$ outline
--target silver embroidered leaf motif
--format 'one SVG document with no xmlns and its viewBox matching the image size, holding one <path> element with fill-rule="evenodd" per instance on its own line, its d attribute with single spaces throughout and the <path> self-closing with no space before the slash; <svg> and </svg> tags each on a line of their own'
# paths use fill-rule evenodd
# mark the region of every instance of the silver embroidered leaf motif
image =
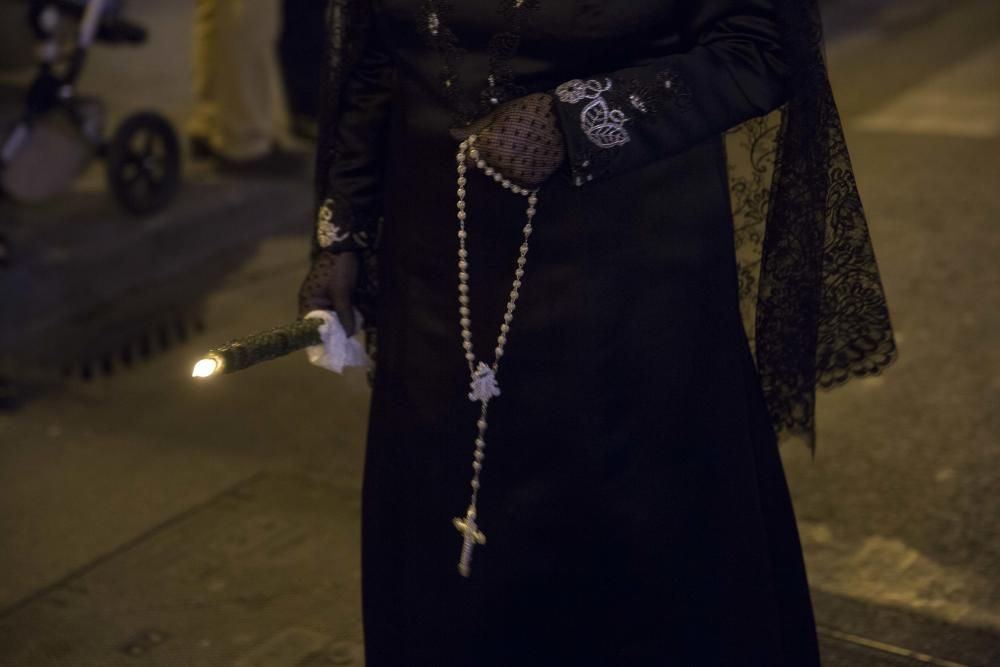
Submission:
<svg viewBox="0 0 1000 667">
<path fill-rule="evenodd" d="M 590 101 L 581 112 L 581 128 L 591 142 L 602 149 L 617 147 L 629 142 L 631 137 L 623 125 L 630 119 L 619 109 L 611 110 L 603 94 L 612 89 L 612 81 L 606 78 L 603 83 L 597 80 L 584 81 L 576 79 L 563 83 L 555 89 L 560 102 L 574 104 L 586 99 Z"/>
<path fill-rule="evenodd" d="M 330 199 L 326 199 L 319 210 L 316 231 L 318 244 L 322 248 L 329 248 L 335 243 L 340 243 L 350 237 L 350 232 L 342 232 L 339 226 L 333 223 L 333 210 L 334 202 Z"/>
<path fill-rule="evenodd" d="M 328 197 L 321 206 L 318 212 L 319 219 L 328 221 L 332 219 L 334 202 Z"/>
<path fill-rule="evenodd" d="M 321 248 L 329 248 L 334 244 L 346 240 L 351 235 L 347 232 L 342 232 L 338 226 L 329 221 L 321 220 L 317 227 L 317 239 Z"/>
<path fill-rule="evenodd" d="M 468 396 L 471 401 L 487 403 L 490 399 L 500 395 L 500 391 L 494 371 L 490 366 L 480 361 L 475 371 L 470 385 L 471 391 Z"/>
<path fill-rule="evenodd" d="M 602 96 L 590 102 L 581 113 L 581 125 L 584 132 L 590 141 L 601 148 L 610 148 L 623 145 L 630 141 L 630 136 L 624 126 L 628 119 L 621 110 L 610 110 L 606 101 Z"/>
<path fill-rule="evenodd" d="M 606 79 L 604 84 L 596 80 L 589 80 L 585 82 L 577 79 L 566 82 L 557 87 L 555 91 L 560 101 L 566 103 L 575 104 L 585 99 L 593 100 L 599 97 L 605 92 L 611 89 L 612 85 L 611 79 Z"/>
</svg>

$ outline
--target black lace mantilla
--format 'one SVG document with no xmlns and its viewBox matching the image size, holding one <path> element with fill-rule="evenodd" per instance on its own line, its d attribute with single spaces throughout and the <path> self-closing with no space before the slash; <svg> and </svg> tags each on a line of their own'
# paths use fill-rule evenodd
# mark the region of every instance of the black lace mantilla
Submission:
<svg viewBox="0 0 1000 667">
<path fill-rule="evenodd" d="M 777 112 L 735 127 L 727 136 L 742 312 L 776 433 L 782 438 L 799 438 L 815 449 L 815 388 L 833 389 L 856 377 L 878 375 L 898 358 L 887 302 L 823 55 L 822 23 L 815 0 L 782 0 L 781 13 L 786 63 L 791 65 L 789 101 Z"/>
<path fill-rule="evenodd" d="M 782 439 L 797 438 L 815 448 L 815 414 L 816 388 L 835 388 L 854 378 L 879 374 L 898 358 L 885 294 L 822 53 L 823 33 L 816 0 L 779 0 L 786 62 L 791 66 L 789 100 L 780 110 L 732 129 L 727 136 L 741 309 L 776 434 Z M 366 34 L 368 0 L 332 0 L 325 100 L 317 165 L 317 206 L 326 199 L 326 176 L 335 158 L 329 128 L 335 127 L 343 81 L 364 43 L 354 37 Z M 670 100 L 643 89 L 626 89 L 622 101 L 638 112 L 644 103 L 649 114 L 662 104 L 685 105 L 684 79 L 665 71 L 657 87 L 671 90 Z M 368 270 L 373 272 L 376 244 L 368 250 Z M 374 340 L 374 320 L 366 326 Z M 510 45 L 497 43 L 498 54 Z M 376 298 L 372 290 L 364 298 Z"/>
</svg>

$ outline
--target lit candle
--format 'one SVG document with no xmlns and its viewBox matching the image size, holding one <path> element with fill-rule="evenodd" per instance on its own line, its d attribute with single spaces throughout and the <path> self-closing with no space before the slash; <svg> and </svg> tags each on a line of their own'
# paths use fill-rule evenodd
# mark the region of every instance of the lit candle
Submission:
<svg viewBox="0 0 1000 667">
<path fill-rule="evenodd" d="M 242 370 L 262 362 L 275 359 L 313 345 L 322 345 L 322 340 L 319 328 L 325 321 L 315 318 L 307 318 L 290 324 L 231 341 L 223 346 L 211 350 L 195 364 L 191 377 L 203 379 Z"/>
<path fill-rule="evenodd" d="M 215 357 L 207 357 L 200 360 L 196 363 L 192 373 L 192 377 L 199 378 L 205 378 L 210 377 L 220 372 L 222 366 L 219 359 Z"/>
</svg>

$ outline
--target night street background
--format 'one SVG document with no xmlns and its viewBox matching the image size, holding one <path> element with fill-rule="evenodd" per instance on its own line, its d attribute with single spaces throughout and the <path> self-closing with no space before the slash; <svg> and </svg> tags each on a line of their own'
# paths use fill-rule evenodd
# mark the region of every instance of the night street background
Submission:
<svg viewBox="0 0 1000 667">
<path fill-rule="evenodd" d="M 171 208 L 148 219 L 131 218 L 114 208 L 96 171 L 67 196 L 28 209 L 0 200 L 0 231 L 12 242 L 8 264 L 0 268 L 0 375 L 12 378 L 0 416 L 0 667 L 314 667 L 362 664 L 359 575 L 359 497 L 368 393 L 363 370 L 339 376 L 311 367 L 300 354 L 208 383 L 191 382 L 189 369 L 202 352 L 218 344 L 295 318 L 297 287 L 306 270 L 311 201 L 308 182 L 235 181 L 186 164 L 186 187 Z M 883 375 L 818 396 L 818 453 L 790 447 L 782 451 L 801 529 L 827 667 L 1000 666 L 1000 268 L 1000 4 L 994 0 L 830 0 L 830 64 L 899 344 L 900 360 Z M 191 0 L 134 1 L 131 14 L 151 28 L 151 42 L 141 49 L 96 49 L 80 87 L 108 102 L 112 122 L 137 108 L 158 108 L 181 126 L 189 106 Z M 0 119 L 11 112 L 11 91 L 0 86 Z"/>
</svg>

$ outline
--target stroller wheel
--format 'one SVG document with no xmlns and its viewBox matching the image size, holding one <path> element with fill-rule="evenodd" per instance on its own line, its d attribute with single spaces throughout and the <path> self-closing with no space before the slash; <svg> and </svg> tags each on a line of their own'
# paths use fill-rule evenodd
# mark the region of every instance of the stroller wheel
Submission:
<svg viewBox="0 0 1000 667">
<path fill-rule="evenodd" d="M 124 209 L 136 215 L 153 213 L 165 207 L 176 193 L 180 184 L 181 159 L 179 141 L 173 128 L 165 118 L 155 112 L 141 112 L 128 117 L 118 128 L 107 147 L 107 177 L 109 187 L 115 198 Z"/>
</svg>

